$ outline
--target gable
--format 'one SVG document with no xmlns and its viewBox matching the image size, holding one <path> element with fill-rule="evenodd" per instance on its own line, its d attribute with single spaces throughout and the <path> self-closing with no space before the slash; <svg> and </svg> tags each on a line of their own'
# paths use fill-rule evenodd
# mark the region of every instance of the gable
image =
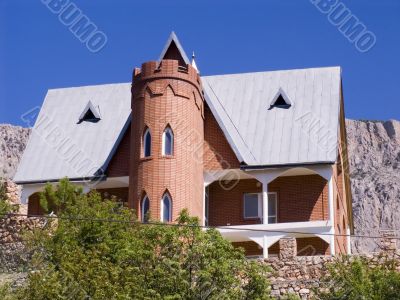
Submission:
<svg viewBox="0 0 400 300">
<path fill-rule="evenodd" d="M 255 166 L 315 163 L 335 163 L 337 150 L 340 98 L 340 82 L 341 72 L 339 66 L 330 68 L 321 68 L 252 73 L 210 76 L 202 77 L 206 101 L 218 122 L 233 150 L 240 161 L 249 166 Z M 284 91 L 294 104 L 288 109 L 269 109 L 271 101 L 280 89 Z"/>
<path fill-rule="evenodd" d="M 206 104 L 204 114 L 205 114 L 204 129 L 204 154 L 203 158 L 204 164 L 204 170 L 218 170 L 234 168 L 240 168 L 240 163 L 232 149 L 219 125 L 211 111 L 209 107 Z"/>
<path fill-rule="evenodd" d="M 183 48 L 179 40 L 174 32 L 171 32 L 171 33 L 161 53 L 159 59 L 160 63 L 163 59 L 167 59 L 178 60 L 180 66 L 185 66 L 190 63 L 190 61 Z"/>
<path fill-rule="evenodd" d="M 109 177 L 116 177 L 129 176 L 130 158 L 130 149 L 131 127 L 129 126 L 124 135 L 114 155 L 111 160 L 109 165 L 106 171 L 106 175 Z"/>
<path fill-rule="evenodd" d="M 130 117 L 131 86 L 130 82 L 120 84 L 113 84 L 56 89 L 48 91 L 34 126 L 14 179 L 17 183 L 30 183 L 57 180 L 64 177 L 72 179 L 89 178 L 99 174 L 99 170 L 102 170 L 117 142 L 121 132 Z M 78 124 L 78 119 L 89 98 L 94 107 L 101 111 L 101 122 L 82 122 Z"/>
</svg>

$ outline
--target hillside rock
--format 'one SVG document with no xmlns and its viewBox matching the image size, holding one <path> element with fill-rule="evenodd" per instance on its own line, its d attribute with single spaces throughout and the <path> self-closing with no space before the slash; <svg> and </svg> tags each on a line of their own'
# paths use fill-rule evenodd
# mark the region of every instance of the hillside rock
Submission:
<svg viewBox="0 0 400 300">
<path fill-rule="evenodd" d="M 15 175 L 16 169 L 18 165 L 28 140 L 30 132 L 30 129 L 17 126 L 7 125 L 0 125 L 0 177 L 11 178 Z"/>
<path fill-rule="evenodd" d="M 396 235 L 400 236 L 400 122 L 393 120 L 382 122 L 346 120 L 347 133 L 348 139 L 351 184 L 353 199 L 353 213 L 354 217 L 355 233 L 361 235 L 380 236 L 380 230 L 391 229 L 396 231 Z M 353 250 L 360 252 L 367 252 L 376 251 L 380 240 L 357 238 L 352 241 Z"/>
</svg>

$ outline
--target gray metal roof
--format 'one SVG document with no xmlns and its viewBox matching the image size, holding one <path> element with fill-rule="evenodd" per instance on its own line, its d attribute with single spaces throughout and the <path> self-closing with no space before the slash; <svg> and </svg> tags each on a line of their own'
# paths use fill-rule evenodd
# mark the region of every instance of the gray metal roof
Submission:
<svg viewBox="0 0 400 300">
<path fill-rule="evenodd" d="M 236 155 L 240 161 L 250 165 L 275 165 L 305 163 L 322 163 L 336 162 L 339 121 L 340 99 L 341 71 L 339 67 L 320 68 L 264 72 L 201 77 L 206 95 L 206 100 Z M 284 98 L 288 98 L 291 105 L 288 109 L 275 107 L 270 109 L 270 104 L 277 96 L 279 90 L 283 91 Z"/>
<path fill-rule="evenodd" d="M 251 166 L 323 163 L 336 162 L 339 119 L 341 72 L 339 67 L 210 76 L 202 77 L 207 102 L 239 160 Z M 35 182 L 59 179 L 64 177 L 77 178 L 94 176 L 99 169 L 105 170 L 121 139 L 130 121 L 131 83 L 102 85 L 56 89 L 48 91 L 17 172 L 13 180 L 19 182 Z M 99 122 L 78 121 L 89 104 L 101 115 Z M 270 109 L 271 103 L 277 96 L 280 90 L 292 105 L 287 109 L 274 107 Z"/>
<path fill-rule="evenodd" d="M 18 182 L 43 181 L 62 178 L 66 176 L 72 178 L 91 177 L 100 169 L 106 167 L 130 119 L 131 84 L 126 82 L 121 84 L 113 84 L 67 88 L 49 90 L 32 131 L 29 141 L 14 179 Z M 84 121 L 79 124 L 79 119 L 90 101 L 100 115 L 100 120 L 96 122 Z"/>
</svg>

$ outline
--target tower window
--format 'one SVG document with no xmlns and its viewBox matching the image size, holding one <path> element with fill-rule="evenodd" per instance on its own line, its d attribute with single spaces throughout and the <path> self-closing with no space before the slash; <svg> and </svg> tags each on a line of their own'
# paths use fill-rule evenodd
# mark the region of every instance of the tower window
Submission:
<svg viewBox="0 0 400 300">
<path fill-rule="evenodd" d="M 150 204 L 149 199 L 146 194 L 142 199 L 141 206 L 141 215 L 142 221 L 143 223 L 147 223 L 149 220 L 149 216 Z"/>
<path fill-rule="evenodd" d="M 172 203 L 171 198 L 167 192 L 163 195 L 161 202 L 161 221 L 164 222 L 171 222 L 172 220 Z"/>
<path fill-rule="evenodd" d="M 162 137 L 162 155 L 166 156 L 169 155 L 173 155 L 173 151 L 174 137 L 172 130 L 170 127 L 167 127 L 164 131 Z"/>
<path fill-rule="evenodd" d="M 143 156 L 146 157 L 150 157 L 151 155 L 151 136 L 150 129 L 148 128 L 145 129 L 143 136 Z"/>
</svg>

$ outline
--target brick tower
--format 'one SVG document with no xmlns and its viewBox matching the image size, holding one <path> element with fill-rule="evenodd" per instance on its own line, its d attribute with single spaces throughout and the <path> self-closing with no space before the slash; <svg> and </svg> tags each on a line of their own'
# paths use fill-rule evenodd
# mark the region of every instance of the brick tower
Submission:
<svg viewBox="0 0 400 300">
<path fill-rule="evenodd" d="M 163 200 L 167 193 L 170 199 L 170 217 L 168 221 L 174 221 L 182 209 L 187 208 L 190 214 L 199 217 L 202 221 L 203 213 L 203 153 L 204 131 L 204 101 L 200 78 L 197 71 L 190 63 L 175 34 L 172 32 L 159 60 L 143 63 L 141 69 L 134 69 L 132 85 L 131 163 L 130 170 L 130 206 L 137 210 L 139 218 L 143 221 L 146 210 L 152 220 L 162 220 L 165 207 Z M 163 135 L 168 131 L 168 139 Z M 164 150 L 167 142 L 168 149 Z"/>
</svg>

